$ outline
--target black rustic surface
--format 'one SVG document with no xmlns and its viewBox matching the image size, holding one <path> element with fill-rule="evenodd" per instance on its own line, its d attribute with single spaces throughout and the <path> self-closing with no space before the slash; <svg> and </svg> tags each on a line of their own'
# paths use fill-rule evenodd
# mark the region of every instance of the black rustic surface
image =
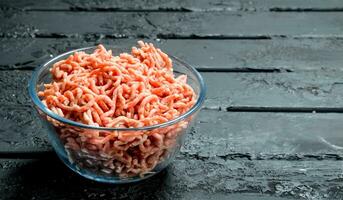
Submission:
<svg viewBox="0 0 343 200">
<path fill-rule="evenodd" d="M 343 11 L 343 1 L 339 0 L 212 0 L 145 0 L 121 1 L 100 0 L 92 1 L 70 0 L 16 0 L 0 0 L 0 199 L 215 199 L 270 200 L 293 199 L 343 199 Z M 34 114 L 27 92 L 27 84 L 32 70 L 52 57 L 68 50 L 102 43 L 121 47 L 134 45 L 139 38 L 155 43 L 158 47 L 191 63 L 201 72 L 207 84 L 208 92 L 205 104 L 193 129 L 186 137 L 185 144 L 173 164 L 160 174 L 147 180 L 134 184 L 114 185 L 100 184 L 80 177 L 65 167 L 56 157 L 47 140 L 47 132 Z"/>
</svg>

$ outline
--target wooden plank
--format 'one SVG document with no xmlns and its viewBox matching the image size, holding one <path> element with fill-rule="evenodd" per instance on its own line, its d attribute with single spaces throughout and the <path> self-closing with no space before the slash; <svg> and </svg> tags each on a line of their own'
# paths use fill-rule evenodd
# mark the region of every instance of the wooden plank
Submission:
<svg viewBox="0 0 343 200">
<path fill-rule="evenodd" d="M 144 41 L 152 42 L 163 50 L 184 60 L 201 70 L 225 71 L 255 71 L 253 70 L 280 71 L 331 70 L 342 71 L 341 63 L 343 63 L 343 40 L 337 39 L 279 39 L 268 40 L 180 40 L 176 39 L 166 40 L 146 40 Z M 0 38 L 0 69 L 32 69 L 50 59 L 50 55 L 54 56 L 72 49 L 95 45 L 100 43 L 125 48 L 135 45 L 138 39 L 105 39 L 94 36 L 93 38 L 62 38 L 58 39 L 50 38 L 19 38 Z"/>
<path fill-rule="evenodd" d="M 339 109 L 343 107 L 343 103 L 341 100 L 343 97 L 343 72 L 335 72 L 309 71 L 311 72 L 293 73 L 222 73 L 206 72 L 202 73 L 208 89 L 205 107 L 211 109 L 219 109 L 224 110 L 228 108 L 238 107 L 277 108 L 308 108 L 310 112 L 318 110 L 322 108 L 335 108 Z M 0 102 L 4 105 L 30 105 L 27 89 L 28 79 L 33 71 L 19 70 L 14 70 L 6 71 L 0 71 Z"/>
<path fill-rule="evenodd" d="M 2 15 L 0 18 L 1 23 L 0 28 L 4 37 L 24 37 L 28 36 L 45 37 L 65 37 L 89 34 L 102 34 L 108 37 L 135 37 L 186 38 L 202 37 L 217 38 L 268 38 L 274 36 L 292 36 L 301 37 L 314 36 L 318 37 L 327 36 L 333 36 L 342 37 L 341 24 L 343 13 L 324 12 L 312 13 L 306 13 L 246 12 L 195 12 L 141 13 L 120 12 L 122 13 L 82 12 L 77 13 L 69 12 L 22 12 L 10 16 Z"/>
<path fill-rule="evenodd" d="M 334 160 L 343 160 L 343 152 L 339 149 L 343 148 L 343 136 L 341 133 L 343 126 L 341 122 L 343 115 L 335 113 L 322 113 L 318 114 L 310 113 L 235 112 L 228 112 L 212 110 L 202 110 L 192 132 L 187 135 L 185 145 L 182 149 L 181 153 L 186 156 L 202 159 L 209 159 L 215 157 L 256 159 L 307 160 L 312 159 L 319 160 L 323 159 Z M 26 106 L 1 106 L 0 119 L 0 124 L 2 128 L 0 130 L 0 156 L 5 156 L 13 157 L 7 153 L 33 152 L 43 152 L 51 150 L 47 137 L 47 131 L 35 114 L 33 108 Z M 18 154 L 19 157 L 24 155 Z"/>
<path fill-rule="evenodd" d="M 343 115 L 341 114 L 287 113 L 249 113 L 243 112 L 235 113 L 204 110 L 200 115 L 193 131 L 187 137 L 185 145 L 181 152 L 186 155 L 193 156 L 200 159 L 207 159 L 215 157 L 229 158 L 244 157 L 248 159 L 284 159 L 288 160 L 327 159 L 343 160 L 343 152 L 339 147 L 343 148 L 343 136 L 341 133 L 343 126 L 341 122 Z"/>
<path fill-rule="evenodd" d="M 112 186 L 88 181 L 67 169 L 54 155 L 49 158 L 29 160 L 0 160 L 0 190 L 3 199 L 121 199 L 220 199 L 231 199 L 256 200 L 311 199 L 325 199 L 336 200 L 343 198 L 342 188 L 342 169 L 343 161 L 267 161 L 227 160 L 218 158 L 205 161 L 181 157 L 177 158 L 167 170 L 145 181 L 131 184 L 117 185 Z"/>
<path fill-rule="evenodd" d="M 210 1 L 206 0 L 177 0 L 173 1 L 163 0 L 136 0 L 128 1 L 110 0 L 90 1 L 88 2 L 76 0 L 70 0 L 66 1 L 54 0 L 50 1 L 49 3 L 43 0 L 31 1 L 25 1 L 21 0 L 14 2 L 9 0 L 5 0 L 0 3 L 0 6 L 3 6 L 20 9 L 28 11 L 35 10 L 60 10 L 83 11 L 151 11 L 181 11 L 185 12 L 190 11 L 207 11 L 230 10 L 239 10 L 241 3 L 237 0 L 225 3 L 223 3 L 219 0 Z"/>
<path fill-rule="evenodd" d="M 296 0 L 237 0 L 230 1 L 211 0 L 176 0 L 172 1 L 164 0 L 155 1 L 139 0 L 134 0 L 126 2 L 115 0 L 102 0 L 86 2 L 78 0 L 70 0 L 66 1 L 54 0 L 48 2 L 43 0 L 31 1 L 19 0 L 15 1 L 7 0 L 0 1 L 0 6 L 26 10 L 61 10 L 84 11 L 127 11 L 138 10 L 161 11 L 223 11 L 221 10 L 230 11 L 244 10 L 247 11 L 266 11 L 276 9 L 290 9 L 297 10 L 301 9 L 318 10 L 333 10 L 343 7 L 342 1 L 338 0 L 328 0 L 324 3 L 320 0 L 304 0 L 300 1 Z"/>
<path fill-rule="evenodd" d="M 0 152 L 17 152 L 29 150 L 30 151 L 41 151 L 46 150 L 51 148 L 47 140 L 47 131 L 38 118 L 33 108 L 29 107 L 21 106 L 1 106 L 2 111 L 0 113 L 1 124 L 0 133 Z"/>
</svg>

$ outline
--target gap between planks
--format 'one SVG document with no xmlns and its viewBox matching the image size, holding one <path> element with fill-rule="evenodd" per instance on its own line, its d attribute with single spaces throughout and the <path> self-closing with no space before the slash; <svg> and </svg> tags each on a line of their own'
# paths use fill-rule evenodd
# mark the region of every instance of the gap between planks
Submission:
<svg viewBox="0 0 343 200">
<path fill-rule="evenodd" d="M 224 8 L 214 8 L 200 9 L 194 8 L 178 7 L 172 8 L 174 7 L 158 7 L 154 9 L 133 9 L 131 8 L 127 9 L 119 7 L 87 7 L 75 6 L 71 6 L 68 8 L 29 8 L 19 9 L 20 11 L 29 12 L 136 12 L 134 13 L 143 12 L 200 12 L 234 12 L 238 11 L 251 12 L 263 12 L 267 11 L 272 12 L 343 12 L 343 7 L 329 8 L 313 8 L 309 7 L 307 8 L 285 7 L 272 7 L 266 10 L 251 9 L 239 8 L 236 9 L 223 7 Z"/>
<path fill-rule="evenodd" d="M 64 39 L 68 38 L 73 39 L 82 39 L 90 41 L 95 41 L 101 39 L 156 39 L 154 40 L 165 39 L 190 40 L 271 40 L 280 38 L 285 39 L 343 39 L 343 35 L 339 35 L 335 34 L 331 35 L 234 35 L 212 34 L 173 34 L 161 34 L 153 35 L 139 34 L 135 35 L 115 34 L 98 34 L 94 33 L 84 34 L 76 34 L 54 33 L 37 33 L 25 34 L 23 35 L 19 33 L 6 33 L 0 32 L 0 38 L 27 38 L 50 39 Z"/>
<path fill-rule="evenodd" d="M 128 36 L 124 34 L 97 34 L 93 33 L 87 34 L 75 34 L 53 33 L 31 33 L 33 34 L 23 36 L 10 34 L 10 33 L 0 33 L 0 38 L 13 38 L 11 37 L 21 38 L 30 37 L 28 38 L 50 39 L 54 39 L 77 38 L 81 38 L 88 39 L 86 38 L 99 39 L 126 39 L 130 38 L 141 39 L 183 39 L 206 40 L 210 39 L 215 40 L 270 40 L 273 38 L 285 38 L 288 36 L 282 35 L 272 35 L 274 36 L 268 35 L 233 35 L 211 34 L 189 34 L 191 35 L 183 34 L 162 34 L 160 33 L 155 36 L 151 35 L 140 34 L 133 36 Z"/>
<path fill-rule="evenodd" d="M 233 160 L 277 160 L 294 161 L 327 160 L 334 160 L 339 161 L 343 160 L 343 155 L 341 154 L 326 153 L 318 154 L 268 154 L 260 153 L 256 154 L 246 153 L 229 153 L 224 155 L 208 156 L 203 156 L 196 154 L 191 154 L 181 151 L 178 157 L 183 157 L 192 159 L 205 161 L 206 160 L 214 159 Z M 40 151 L 33 151 L 28 150 L 28 151 L 11 152 L 1 151 L 0 154 L 0 159 L 45 159 L 50 158 L 55 155 L 54 151 L 50 150 Z"/>
<path fill-rule="evenodd" d="M 289 7 L 289 8 L 278 7 L 274 7 L 269 9 L 270 12 L 341 12 L 343 11 L 343 7 L 331 8 L 293 8 Z"/>
<path fill-rule="evenodd" d="M 264 107 L 246 106 L 231 106 L 233 107 L 228 107 L 224 109 L 228 112 L 275 112 L 294 113 L 343 113 L 343 106 L 342 108 L 322 107 Z M 215 110 L 223 110 L 222 108 L 218 108 Z"/>
</svg>

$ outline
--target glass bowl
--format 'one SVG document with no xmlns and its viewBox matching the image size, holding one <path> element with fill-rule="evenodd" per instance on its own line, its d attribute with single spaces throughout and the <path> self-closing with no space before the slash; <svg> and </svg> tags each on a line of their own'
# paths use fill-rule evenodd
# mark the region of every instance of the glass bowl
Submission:
<svg viewBox="0 0 343 200">
<path fill-rule="evenodd" d="M 200 74 L 191 66 L 175 57 L 170 56 L 173 62 L 174 74 L 177 76 L 183 74 L 188 76 L 187 83 L 193 88 L 197 98 L 196 102 L 192 108 L 182 115 L 170 121 L 156 125 L 137 128 L 117 128 L 97 127 L 76 122 L 62 117 L 49 110 L 41 101 L 36 92 L 43 90 L 43 84 L 52 82 L 52 77 L 49 70 L 53 64 L 68 57 L 76 51 L 83 51 L 87 53 L 93 52 L 96 47 L 87 47 L 85 48 L 77 49 L 60 55 L 50 60 L 34 71 L 29 84 L 29 93 L 35 108 L 38 112 L 41 119 L 48 129 L 48 137 L 51 144 L 57 155 L 68 167 L 82 176 L 96 181 L 110 183 L 125 183 L 138 181 L 153 176 L 168 166 L 180 149 L 185 135 L 189 130 L 193 123 L 198 112 L 203 104 L 205 97 L 205 84 Z M 125 134 L 126 133 L 135 133 L 138 137 L 131 138 L 129 142 L 124 143 L 119 140 L 104 141 L 100 144 L 90 143 L 90 139 L 98 139 L 110 135 L 116 136 Z M 123 52 L 131 52 L 125 49 L 107 45 L 107 49 L 111 49 L 114 55 L 118 55 Z"/>
</svg>

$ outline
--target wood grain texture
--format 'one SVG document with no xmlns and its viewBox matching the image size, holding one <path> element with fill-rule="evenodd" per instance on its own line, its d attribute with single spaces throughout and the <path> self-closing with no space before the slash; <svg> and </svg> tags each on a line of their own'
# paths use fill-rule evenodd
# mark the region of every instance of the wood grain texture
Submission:
<svg viewBox="0 0 343 200">
<path fill-rule="evenodd" d="M 99 184 L 80 177 L 68 169 L 54 156 L 50 156 L 51 158 L 18 160 L 11 160 L 1 159 L 0 164 L 0 190 L 2 194 L 2 199 L 85 199 L 89 200 L 94 199 L 217 199 L 241 199 L 245 200 L 260 199 L 272 200 L 293 199 L 324 199 L 337 200 L 343 198 L 342 187 L 342 169 L 343 161 L 268 161 L 228 160 L 217 158 L 204 161 L 179 156 L 167 170 L 145 181 L 133 184 L 119 185 L 113 185 Z"/>
<path fill-rule="evenodd" d="M 301 71 L 315 70 L 336 71 L 342 71 L 341 63 L 343 63 L 343 40 L 337 39 L 283 39 L 282 38 L 269 40 L 180 40 L 176 39 L 166 40 L 150 40 L 146 39 L 143 41 L 152 42 L 163 50 L 184 60 L 193 65 L 199 70 L 214 71 L 234 71 L 238 72 L 243 71 L 269 71 L 273 72 L 282 71 L 292 71 L 296 72 Z M 92 46 L 100 43 L 115 46 L 121 48 L 127 48 L 136 44 L 138 39 L 108 39 L 99 37 L 95 35 L 87 38 L 82 37 L 78 38 L 62 38 L 58 39 L 50 38 L 15 38 L 0 38 L 0 69 L 6 70 L 11 69 L 32 69 L 42 64 L 50 59 L 50 55 L 55 56 L 69 50 L 88 46 Z"/>
<path fill-rule="evenodd" d="M 324 4 L 321 0 L 304 0 L 300 1 L 296 0 L 235 0 L 228 1 L 216 0 L 176 0 L 172 1 L 164 0 L 134 0 L 130 1 L 108 0 L 86 1 L 76 0 L 69 0 L 65 1 L 53 0 L 48 2 L 43 0 L 19 0 L 15 1 L 7 0 L 0 1 L 0 6 L 26 10 L 60 10 L 83 11 L 138 11 L 142 10 L 155 11 L 221 11 L 235 11 L 239 10 L 250 11 L 266 11 L 282 9 L 293 10 L 305 10 L 310 11 L 317 10 L 321 10 L 325 11 L 338 9 L 343 7 L 342 1 L 338 0 L 326 0 Z"/>
<path fill-rule="evenodd" d="M 95 34 L 100 34 L 110 37 L 120 38 L 124 37 L 177 38 L 211 37 L 216 38 L 223 38 L 266 37 L 281 36 L 304 37 L 314 36 L 319 37 L 327 36 L 342 37 L 342 21 L 343 13 L 323 12 L 314 13 L 310 12 L 289 13 L 285 12 L 278 13 L 273 12 L 194 12 L 140 13 L 136 13 L 124 12 L 120 13 L 84 12 L 75 13 L 71 12 L 50 12 L 23 12 L 14 14 L 10 16 L 0 15 L 0 26 L 2 37 L 68 37 L 80 35 Z"/>
</svg>

